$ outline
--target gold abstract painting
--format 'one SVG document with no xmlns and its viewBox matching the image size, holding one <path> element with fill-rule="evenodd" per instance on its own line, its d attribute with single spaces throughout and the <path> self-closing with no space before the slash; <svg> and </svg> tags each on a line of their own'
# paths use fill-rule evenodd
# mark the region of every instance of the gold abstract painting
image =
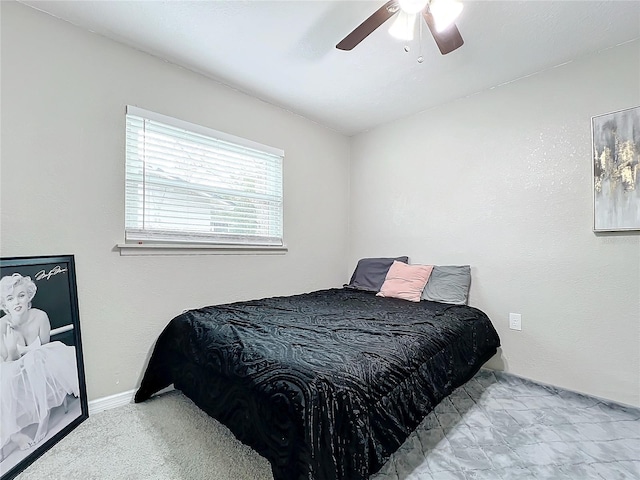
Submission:
<svg viewBox="0 0 640 480">
<path fill-rule="evenodd" d="M 592 117 L 593 177 L 594 211 L 594 231 L 611 231 L 640 230 L 640 106 L 615 112 Z"/>
</svg>

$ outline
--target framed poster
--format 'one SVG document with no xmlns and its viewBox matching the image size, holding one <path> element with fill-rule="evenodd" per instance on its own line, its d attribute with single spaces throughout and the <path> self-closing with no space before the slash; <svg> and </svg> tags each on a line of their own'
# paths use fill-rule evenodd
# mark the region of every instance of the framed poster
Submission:
<svg viewBox="0 0 640 480">
<path fill-rule="evenodd" d="M 88 411 L 77 297 L 74 256 L 57 256 L 0 258 L 0 439 L 0 480 L 8 480 L 13 478 L 88 417 Z"/>
<path fill-rule="evenodd" d="M 640 106 L 592 117 L 593 187 L 594 223 L 593 228 L 594 232 L 640 230 Z"/>
</svg>

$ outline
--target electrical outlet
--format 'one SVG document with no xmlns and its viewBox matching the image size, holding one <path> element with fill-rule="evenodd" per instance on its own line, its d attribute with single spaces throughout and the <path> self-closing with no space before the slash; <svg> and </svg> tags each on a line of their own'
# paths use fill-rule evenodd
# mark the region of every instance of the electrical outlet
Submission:
<svg viewBox="0 0 640 480">
<path fill-rule="evenodd" d="M 521 331 L 522 330 L 521 323 L 521 314 L 514 313 L 510 313 L 509 316 L 509 325 L 510 329 Z"/>
</svg>

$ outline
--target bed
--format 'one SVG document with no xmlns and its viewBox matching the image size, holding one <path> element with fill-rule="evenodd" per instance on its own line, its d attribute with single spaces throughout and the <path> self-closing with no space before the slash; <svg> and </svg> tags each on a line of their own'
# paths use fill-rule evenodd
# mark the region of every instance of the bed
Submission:
<svg viewBox="0 0 640 480">
<path fill-rule="evenodd" d="M 336 288 L 296 295 L 210 306 L 185 312 L 170 321 L 157 340 L 135 400 L 141 403 L 160 390 L 172 384 L 203 410 L 228 427 L 239 440 L 253 448 L 271 462 L 274 480 L 361 480 L 378 471 L 389 457 L 437 404 L 459 386 L 468 381 L 495 352 L 501 342 L 487 315 L 474 307 L 427 301 L 411 302 L 401 299 L 380 297 L 371 292 L 342 288 Z"/>
</svg>

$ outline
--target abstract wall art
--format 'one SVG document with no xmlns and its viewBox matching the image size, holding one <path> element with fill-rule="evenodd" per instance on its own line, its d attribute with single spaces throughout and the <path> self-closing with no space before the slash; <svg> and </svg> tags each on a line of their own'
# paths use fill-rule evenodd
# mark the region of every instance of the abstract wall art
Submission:
<svg viewBox="0 0 640 480">
<path fill-rule="evenodd" d="M 640 106 L 592 117 L 593 187 L 594 224 L 592 229 L 596 232 L 640 230 Z"/>
</svg>

